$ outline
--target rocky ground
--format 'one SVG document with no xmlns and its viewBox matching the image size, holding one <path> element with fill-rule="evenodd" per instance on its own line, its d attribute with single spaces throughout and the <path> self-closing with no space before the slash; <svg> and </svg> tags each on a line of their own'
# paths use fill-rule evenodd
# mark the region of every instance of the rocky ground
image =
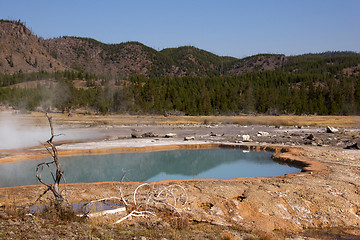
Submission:
<svg viewBox="0 0 360 240">
<path fill-rule="evenodd" d="M 64 127 L 70 133 L 78 133 L 84 130 L 96 138 L 83 140 L 65 139 L 58 146 L 60 154 L 69 153 L 74 150 L 91 151 L 116 151 L 127 146 L 130 151 L 136 147 L 146 149 L 150 147 L 175 145 L 180 146 L 188 145 L 203 146 L 207 144 L 225 144 L 229 147 L 259 150 L 274 150 L 276 160 L 303 163 L 304 172 L 277 177 L 245 178 L 226 180 L 192 180 L 176 182 L 186 189 L 190 200 L 181 209 L 182 214 L 189 224 L 181 230 L 171 230 L 173 235 L 166 235 L 170 230 L 162 225 L 152 228 L 146 225 L 144 232 L 136 232 L 137 237 L 144 236 L 148 239 L 167 238 L 192 238 L 254 239 L 258 238 L 291 239 L 360 239 L 360 153 L 358 149 L 359 127 L 328 129 L 324 126 L 289 126 L 222 124 L 176 125 L 86 126 L 74 128 Z M 51 227 L 51 223 L 28 216 L 18 219 L 5 214 L 6 205 L 25 205 L 34 201 L 45 188 L 41 186 L 26 186 L 22 187 L 0 189 L 0 200 L 3 213 L 0 218 L 1 229 L 10 229 L 0 233 L 0 237 L 9 236 L 17 238 L 16 226 L 21 225 L 21 229 L 32 226 L 34 220 L 42 231 Z M 90 184 L 67 184 L 69 202 L 83 202 L 106 197 L 119 196 L 119 191 L 110 183 L 94 183 Z M 125 229 L 132 231 L 141 225 L 143 220 L 135 218 L 118 227 L 98 227 L 110 225 L 94 224 L 97 231 L 103 232 L 109 239 L 116 238 L 116 233 L 124 233 Z M 76 230 L 80 239 L 90 234 L 92 229 L 77 222 L 60 228 L 59 233 L 65 234 L 63 238 L 76 238 Z M 35 148 L 18 151 L 0 151 L 2 162 L 16 160 L 19 152 L 24 156 L 43 152 Z M 127 183 L 122 185 L 125 193 L 131 195 L 140 183 Z M 175 182 L 164 181 L 153 184 L 159 187 L 165 187 Z M 152 219 L 145 223 L 153 226 L 160 219 Z M 55 233 L 50 230 L 45 233 L 52 237 Z M 170 138 L 164 138 L 168 133 L 173 133 Z M 149 229 L 159 234 L 149 234 Z M 187 137 L 191 137 L 187 142 L 183 139 Z M 98 238 L 106 237 L 99 233 Z M 185 235 L 188 231 L 193 235 Z"/>
</svg>

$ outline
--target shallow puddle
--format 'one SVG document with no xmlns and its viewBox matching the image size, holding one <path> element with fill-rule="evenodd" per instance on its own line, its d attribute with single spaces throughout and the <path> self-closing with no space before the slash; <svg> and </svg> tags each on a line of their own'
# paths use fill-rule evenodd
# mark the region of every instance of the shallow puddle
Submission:
<svg viewBox="0 0 360 240">
<path fill-rule="evenodd" d="M 122 207 L 124 206 L 119 203 L 111 201 L 101 201 L 97 202 L 94 202 L 90 203 L 86 202 L 76 203 L 71 204 L 72 209 L 75 213 L 84 214 L 99 212 L 108 210 L 117 209 Z M 30 212 L 34 214 L 35 213 L 43 211 L 46 207 L 41 205 L 36 205 L 32 207 L 31 206 Z"/>
</svg>

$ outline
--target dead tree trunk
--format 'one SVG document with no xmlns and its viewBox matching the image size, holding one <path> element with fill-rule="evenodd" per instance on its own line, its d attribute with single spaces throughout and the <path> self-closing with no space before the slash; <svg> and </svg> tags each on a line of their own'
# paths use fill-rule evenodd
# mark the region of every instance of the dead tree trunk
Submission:
<svg viewBox="0 0 360 240">
<path fill-rule="evenodd" d="M 46 148 L 49 153 L 52 157 L 53 161 L 49 162 L 44 162 L 37 165 L 36 172 L 36 176 L 40 182 L 40 183 L 44 184 L 47 188 L 46 189 L 40 196 L 36 201 L 37 201 L 50 190 L 53 193 L 54 197 L 54 203 L 57 205 L 62 203 L 66 200 L 62 195 L 60 189 L 60 183 L 62 178 L 65 181 L 61 167 L 58 157 L 58 153 L 56 147 L 53 142 L 53 138 L 55 137 L 52 122 L 52 117 L 50 116 L 46 113 L 46 116 L 48 120 L 50 126 L 51 132 L 51 136 L 49 140 L 47 140 L 47 142 L 48 146 Z M 54 183 L 51 184 L 44 181 L 41 176 L 41 172 L 43 168 L 45 165 L 49 168 L 51 175 L 53 179 Z M 51 171 L 50 166 L 55 164 L 56 170 L 55 174 Z"/>
</svg>

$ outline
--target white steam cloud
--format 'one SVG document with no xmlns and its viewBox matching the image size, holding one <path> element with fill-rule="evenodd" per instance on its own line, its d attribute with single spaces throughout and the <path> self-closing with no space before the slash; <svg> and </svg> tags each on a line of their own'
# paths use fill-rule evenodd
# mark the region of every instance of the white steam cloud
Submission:
<svg viewBox="0 0 360 240">
<path fill-rule="evenodd" d="M 49 128 L 37 126 L 29 126 L 29 124 L 24 124 L 19 116 L 15 117 L 9 112 L 0 112 L 0 149 L 11 149 L 28 147 L 37 146 L 41 145 L 41 142 L 45 142 L 50 136 Z"/>
</svg>

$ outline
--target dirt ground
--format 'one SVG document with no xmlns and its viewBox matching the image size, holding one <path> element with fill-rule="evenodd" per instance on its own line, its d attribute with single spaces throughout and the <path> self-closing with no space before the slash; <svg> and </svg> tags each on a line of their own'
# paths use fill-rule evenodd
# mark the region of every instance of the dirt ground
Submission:
<svg viewBox="0 0 360 240">
<path fill-rule="evenodd" d="M 227 117 L 213 116 L 209 117 L 117 116 L 102 116 L 75 114 L 71 116 L 60 114 L 52 114 L 57 131 L 68 133 L 57 142 L 60 156 L 86 153 L 99 154 L 109 152 L 134 151 L 149 151 L 163 149 L 214 147 L 227 147 L 258 151 L 267 150 L 274 151 L 274 160 L 282 162 L 290 162 L 303 166 L 303 172 L 276 177 L 260 177 L 223 180 L 180 180 L 174 182 L 185 188 L 190 199 L 182 209 L 192 226 L 206 224 L 203 231 L 207 231 L 214 226 L 226 230 L 231 238 L 218 235 L 224 239 L 252 239 L 256 238 L 291 239 L 360 239 L 360 153 L 357 148 L 360 135 L 360 117 L 308 116 L 249 116 Z M 119 196 L 118 189 L 111 183 L 67 184 L 67 194 L 70 202 L 85 202 L 106 197 Z M 0 189 L 0 206 L 11 205 L 25 205 L 33 202 L 44 191 L 44 186 L 24 186 Z M 35 145 L 19 149 L 0 149 L 0 163 L 35 158 L 46 155 L 43 148 Z M 19 122 L 24 126 L 37 126 L 46 128 L 46 119 L 42 113 L 33 113 L 24 115 L 11 113 L 14 122 Z M 123 183 L 123 191 L 130 196 L 140 183 Z M 175 181 L 164 181 L 152 184 L 157 187 L 168 186 Z M 327 132 L 326 126 L 335 127 L 338 131 L 331 133 Z M 11 229 L 10 221 L 1 221 L 3 226 Z M 177 134 L 172 138 L 164 138 L 167 133 Z M 147 137 L 143 134 L 151 132 L 157 137 Z M 184 137 L 194 137 L 194 140 L 184 141 Z M 199 236 L 207 237 L 194 230 Z M 10 113 L 2 113 L 2 118 Z M 131 222 L 136 223 L 135 217 Z"/>
</svg>

